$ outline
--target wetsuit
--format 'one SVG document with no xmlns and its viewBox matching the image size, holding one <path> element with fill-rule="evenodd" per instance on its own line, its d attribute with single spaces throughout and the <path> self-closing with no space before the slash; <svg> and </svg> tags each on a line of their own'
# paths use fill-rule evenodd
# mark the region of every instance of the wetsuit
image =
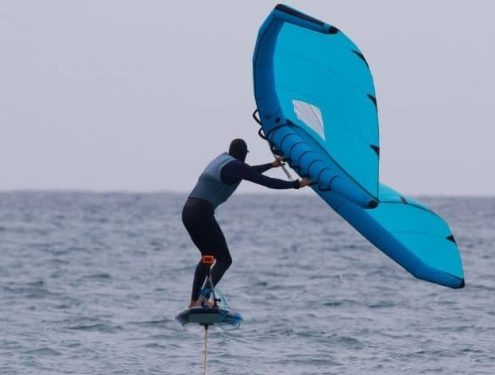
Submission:
<svg viewBox="0 0 495 375">
<path fill-rule="evenodd" d="M 255 166 L 251 166 L 226 154 L 222 154 L 209 164 L 200 177 L 197 184 L 187 199 L 182 212 L 182 220 L 192 240 L 202 255 L 214 255 L 216 260 L 215 266 L 211 270 L 212 285 L 216 285 L 231 264 L 232 260 L 224 235 L 214 216 L 215 208 L 229 198 L 242 180 L 247 180 L 274 189 L 299 189 L 299 181 L 288 181 L 271 178 L 261 174 L 272 167 L 271 163 Z M 194 276 L 191 300 L 198 300 L 199 296 L 207 274 L 207 265 L 199 262 L 196 268 Z"/>
</svg>

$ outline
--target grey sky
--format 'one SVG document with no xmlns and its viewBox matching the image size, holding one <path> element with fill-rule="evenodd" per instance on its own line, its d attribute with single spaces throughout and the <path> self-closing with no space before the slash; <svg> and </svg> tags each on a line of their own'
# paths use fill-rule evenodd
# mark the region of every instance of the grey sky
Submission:
<svg viewBox="0 0 495 375">
<path fill-rule="evenodd" d="M 24 189 L 156 190 L 189 191 L 206 162 L 226 148 L 232 138 L 245 137 L 251 150 L 248 163 L 267 162 L 271 156 L 266 145 L 256 134 L 257 128 L 250 118 L 254 106 L 251 60 L 258 27 L 277 2 L 273 1 L 73 1 L 32 1 L 2 0 L 0 9 L 0 190 Z M 292 1 L 288 4 L 338 27 L 354 40 L 366 56 L 374 75 L 379 109 L 381 148 L 381 180 L 406 194 L 495 194 L 494 112 L 495 108 L 495 1 L 363 1 Z M 250 183 L 243 183 L 241 191 L 267 191 Z M 284 178 L 279 170 L 271 175 Z"/>
</svg>

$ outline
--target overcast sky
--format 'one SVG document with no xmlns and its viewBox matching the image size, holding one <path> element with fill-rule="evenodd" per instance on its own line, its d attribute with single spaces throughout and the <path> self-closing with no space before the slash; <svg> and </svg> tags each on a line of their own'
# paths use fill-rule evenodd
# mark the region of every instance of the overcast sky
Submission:
<svg viewBox="0 0 495 375">
<path fill-rule="evenodd" d="M 226 148 L 233 137 L 245 138 L 250 148 L 248 163 L 268 162 L 271 156 L 265 142 L 258 138 L 251 114 L 255 106 L 252 83 L 252 55 L 258 28 L 276 3 L 272 1 L 142 1 L 1 0 L 0 8 L 0 190 L 27 189 L 78 189 L 102 191 L 189 191 L 206 163 Z M 375 81 L 379 111 L 381 152 L 380 179 L 405 194 L 495 195 L 495 113 L 495 2 L 490 0 L 337 1 L 287 1 L 289 5 L 340 28 L 360 47 L 370 65 Z M 246 181 L 240 188 L 244 192 L 267 191 Z M 280 170 L 271 175 L 284 178 Z"/>
</svg>

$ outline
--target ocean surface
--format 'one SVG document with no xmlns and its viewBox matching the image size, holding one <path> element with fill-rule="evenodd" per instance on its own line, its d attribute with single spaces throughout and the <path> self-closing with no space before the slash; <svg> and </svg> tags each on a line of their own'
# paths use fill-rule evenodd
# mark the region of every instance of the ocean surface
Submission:
<svg viewBox="0 0 495 375">
<path fill-rule="evenodd" d="M 239 330 L 210 329 L 208 339 L 208 374 L 495 374 L 495 198 L 417 197 L 445 217 L 453 230 L 462 253 L 466 282 L 464 290 L 453 290 L 415 279 L 373 247 L 315 196 L 293 193 L 260 195 L 236 195 L 216 212 L 230 247 L 234 263 L 219 285 L 233 307 L 243 313 L 244 320 Z M 185 195 L 173 193 L 142 194 L 67 192 L 0 192 L 0 374 L 203 374 L 204 330 L 200 327 L 182 328 L 173 318 L 188 302 L 194 268 L 199 256 L 181 223 L 181 210 Z"/>
</svg>

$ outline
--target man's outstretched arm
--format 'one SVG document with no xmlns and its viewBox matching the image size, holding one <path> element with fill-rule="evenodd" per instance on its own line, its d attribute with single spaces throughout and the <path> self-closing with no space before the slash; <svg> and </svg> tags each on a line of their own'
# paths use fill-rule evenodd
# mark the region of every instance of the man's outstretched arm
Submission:
<svg viewBox="0 0 495 375">
<path fill-rule="evenodd" d="M 301 187 L 309 185 L 312 182 L 308 179 L 289 181 L 268 177 L 263 175 L 254 168 L 240 161 L 235 161 L 229 162 L 229 163 L 223 167 L 221 174 L 224 181 L 228 183 L 232 183 L 239 180 L 247 180 L 266 187 L 274 189 L 297 189 Z"/>
<path fill-rule="evenodd" d="M 283 165 L 283 161 L 286 159 L 282 156 L 278 156 L 273 162 L 268 163 L 259 165 L 251 166 L 251 168 L 255 169 L 257 172 L 262 173 L 272 168 L 278 167 Z"/>
</svg>

